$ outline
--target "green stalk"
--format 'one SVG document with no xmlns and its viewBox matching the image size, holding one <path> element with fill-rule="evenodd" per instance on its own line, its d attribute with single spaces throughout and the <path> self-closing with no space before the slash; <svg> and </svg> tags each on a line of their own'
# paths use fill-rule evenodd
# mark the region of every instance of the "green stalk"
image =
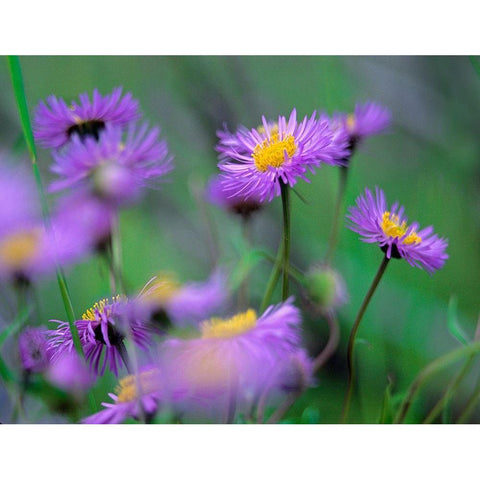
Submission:
<svg viewBox="0 0 480 480">
<path fill-rule="evenodd" d="M 328 265 L 331 261 L 337 245 L 338 241 L 338 235 L 339 231 L 342 208 L 346 187 L 347 178 L 348 174 L 348 167 L 340 167 L 340 173 L 339 184 L 336 201 L 333 220 L 331 233 L 330 234 L 327 252 L 325 256 L 324 262 Z"/>
<path fill-rule="evenodd" d="M 286 183 L 281 183 L 282 211 L 283 209 L 283 269 L 282 292 L 282 300 L 284 301 L 288 298 L 289 282 L 289 267 L 290 245 L 290 210 L 289 191 L 289 187 Z"/>
<path fill-rule="evenodd" d="M 476 385 L 473 393 L 463 411 L 460 415 L 456 423 L 461 424 L 467 423 L 468 420 L 473 412 L 473 411 L 477 404 L 480 399 L 480 378 L 479 378 Z"/>
<path fill-rule="evenodd" d="M 413 398 L 422 385 L 434 374 L 438 371 L 447 367 L 459 361 L 464 358 L 480 352 L 480 342 L 476 342 L 472 344 L 455 350 L 434 360 L 423 369 L 417 376 L 410 386 L 406 396 L 401 405 L 398 413 L 393 423 L 403 423 L 404 420 L 411 406 Z"/>
<path fill-rule="evenodd" d="M 283 256 L 283 251 L 284 245 L 282 241 L 279 247 L 275 261 L 265 292 L 264 296 L 261 303 L 260 312 L 265 311 L 270 302 L 274 290 L 280 277 L 282 260 Z"/>
<path fill-rule="evenodd" d="M 368 305 L 383 275 L 388 264 L 389 260 L 385 255 L 383 260 L 367 293 L 363 301 L 352 328 L 349 339 L 347 353 L 348 375 L 348 384 L 343 407 L 341 420 L 344 424 L 347 420 L 353 389 L 354 381 L 354 364 L 353 360 L 355 339 L 359 326 Z"/>
<path fill-rule="evenodd" d="M 26 99 L 22 74 L 18 56 L 8 56 L 7 60 L 14 92 L 23 132 L 31 160 L 33 172 L 39 193 L 41 203 L 44 222 L 47 229 L 51 229 L 48 207 L 45 194 L 37 162 L 37 157 L 33 133 L 30 120 Z M 74 323 L 75 321 L 75 316 L 65 277 L 60 265 L 56 261 L 56 270 L 57 280 L 64 305 L 74 344 L 78 353 L 83 356 L 83 350 L 81 346 L 79 335 Z"/>
</svg>

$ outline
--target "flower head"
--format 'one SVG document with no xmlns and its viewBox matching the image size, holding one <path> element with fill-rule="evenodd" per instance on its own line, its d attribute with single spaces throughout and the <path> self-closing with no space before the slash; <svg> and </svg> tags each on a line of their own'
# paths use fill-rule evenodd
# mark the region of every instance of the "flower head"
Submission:
<svg viewBox="0 0 480 480">
<path fill-rule="evenodd" d="M 51 170 L 61 178 L 53 182 L 49 188 L 53 192 L 74 186 L 85 188 L 104 200 L 113 204 L 121 204 L 131 202 L 139 195 L 142 188 L 147 185 L 150 180 L 162 177 L 172 169 L 172 158 L 168 153 L 167 142 L 158 140 L 159 128 L 149 129 L 145 123 L 138 129 L 134 126 L 129 127 L 124 139 L 122 128 L 106 126 L 99 135 L 98 142 L 92 138 L 87 138 L 83 141 L 77 137 L 73 138 L 68 149 L 54 154 L 54 163 Z"/>
<path fill-rule="evenodd" d="M 26 327 L 19 336 L 18 344 L 21 362 L 23 369 L 29 372 L 42 372 L 47 368 L 50 362 L 50 356 L 47 350 L 47 330 L 39 327 Z"/>
<path fill-rule="evenodd" d="M 375 188 L 375 199 L 370 189 L 365 189 L 365 196 L 359 196 L 356 201 L 356 206 L 350 207 L 347 217 L 350 221 L 349 228 L 362 236 L 362 240 L 369 243 L 377 243 L 385 253 L 388 258 L 404 258 L 410 265 L 425 269 L 428 273 L 432 273 L 436 270 L 442 268 L 449 255 L 445 252 L 449 241 L 434 234 L 432 225 L 421 230 L 417 222 L 407 225 L 407 218 L 404 214 L 404 208 L 395 203 L 389 209 L 382 189 Z"/>
<path fill-rule="evenodd" d="M 306 279 L 306 289 L 309 296 L 316 306 L 323 310 L 336 309 L 348 301 L 348 294 L 344 280 L 337 271 L 326 265 L 316 265 L 307 272 Z"/>
<path fill-rule="evenodd" d="M 102 403 L 105 409 L 84 419 L 81 423 L 94 424 L 115 424 L 123 422 L 127 418 L 139 419 L 144 414 L 149 417 L 153 416 L 157 410 L 161 397 L 160 384 L 160 372 L 156 366 L 150 365 L 141 369 L 137 376 L 133 374 L 123 378 L 119 382 L 114 394 L 109 394 L 114 403 Z"/>
<path fill-rule="evenodd" d="M 76 351 L 71 352 L 67 352 L 58 358 L 56 362 L 52 363 L 46 372 L 46 376 L 50 383 L 63 390 L 76 395 L 82 394 L 92 386 L 94 379 L 87 367 L 84 360 L 80 358 Z"/>
<path fill-rule="evenodd" d="M 34 133 L 36 140 L 45 148 L 60 148 L 75 137 L 82 138 L 91 138 L 98 140 L 100 132 L 108 125 L 115 126 L 124 126 L 140 117 L 137 100 L 133 99 L 131 93 L 127 93 L 122 97 L 122 88 L 115 88 L 112 93 L 102 96 L 98 91 L 94 90 L 91 101 L 87 93 L 80 94 L 78 102 L 74 101 L 69 105 L 61 98 L 57 99 L 54 95 L 48 97 L 46 102 L 41 101 L 36 109 L 34 123 Z"/>
<path fill-rule="evenodd" d="M 91 369 L 98 375 L 103 375 L 107 366 L 117 377 L 119 368 L 123 363 L 128 369 L 129 365 L 124 342 L 126 335 L 126 328 L 130 329 L 134 344 L 144 350 L 148 349 L 150 342 L 150 330 L 145 324 L 144 320 L 130 314 L 136 309 L 131 309 L 131 302 L 124 298 L 117 296 L 110 299 L 104 299 L 97 302 L 82 315 L 82 319 L 75 322 L 86 359 L 90 364 Z M 63 354 L 74 350 L 74 345 L 69 325 L 68 323 L 56 320 L 50 320 L 58 324 L 56 330 L 50 331 L 49 350 L 52 355 L 52 361 L 56 362 Z"/>
<path fill-rule="evenodd" d="M 271 201 L 274 196 L 279 196 L 281 182 L 293 187 L 299 178 L 309 182 L 306 176 L 307 170 L 312 172 L 323 163 L 334 165 L 341 164 L 341 159 L 347 154 L 347 144 L 334 141 L 334 134 L 329 127 L 328 122 L 317 119 L 315 111 L 310 118 L 305 117 L 302 122 L 297 122 L 295 108 L 288 119 L 280 115 L 276 123 L 268 123 L 264 116 L 260 128 L 248 130 L 244 127 L 239 128 L 234 135 L 226 131 L 217 133 L 220 140 L 217 146 L 220 156 L 219 168 L 222 172 L 224 190 L 230 196 L 242 196 L 246 199 L 253 197 L 262 202 L 266 200 Z"/>
<path fill-rule="evenodd" d="M 224 272 L 216 269 L 205 282 L 188 282 L 182 285 L 173 273 L 162 272 L 148 283 L 138 299 L 149 307 L 155 315 L 164 314 L 175 325 L 179 327 L 192 326 L 197 326 L 200 321 L 220 310 L 227 302 L 229 295 L 226 276 Z"/>
</svg>

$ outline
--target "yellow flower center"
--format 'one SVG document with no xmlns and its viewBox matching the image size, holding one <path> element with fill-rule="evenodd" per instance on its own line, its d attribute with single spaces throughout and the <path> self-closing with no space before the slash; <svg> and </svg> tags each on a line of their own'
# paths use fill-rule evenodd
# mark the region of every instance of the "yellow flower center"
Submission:
<svg viewBox="0 0 480 480">
<path fill-rule="evenodd" d="M 223 319 L 216 317 L 212 318 L 209 320 L 202 322 L 201 326 L 202 338 L 229 338 L 243 333 L 255 327 L 257 320 L 256 312 L 252 309 L 250 309 L 245 312 L 240 313 L 228 319 Z"/>
<path fill-rule="evenodd" d="M 98 301 L 92 307 L 88 309 L 83 313 L 82 318 L 84 320 L 94 321 L 98 320 L 96 314 L 101 314 L 105 313 L 105 310 L 113 304 L 120 301 L 122 297 L 120 295 L 116 295 L 110 299 L 106 298 Z"/>
<path fill-rule="evenodd" d="M 269 166 L 277 168 L 281 166 L 285 162 L 286 158 L 290 159 L 296 151 L 297 147 L 295 143 L 295 139 L 292 135 L 288 135 L 281 139 L 278 133 L 278 127 L 273 126 L 270 133 L 270 138 L 265 139 L 261 144 L 257 144 L 252 155 L 256 167 L 260 172 L 266 172 Z"/>
<path fill-rule="evenodd" d="M 0 262 L 13 269 L 20 269 L 33 259 L 38 252 L 40 243 L 41 230 L 35 227 L 34 229 L 22 231 L 9 236 L 0 242 Z"/>
<path fill-rule="evenodd" d="M 404 236 L 408 228 L 406 222 L 404 221 L 400 224 L 398 215 L 392 214 L 387 210 L 383 215 L 382 222 L 381 226 L 385 234 L 391 237 L 396 238 Z M 421 244 L 421 238 L 413 230 L 409 235 L 402 240 L 402 243 L 408 245 L 415 243 L 416 244 Z"/>
<path fill-rule="evenodd" d="M 148 290 L 143 295 L 143 299 L 158 305 L 163 305 L 175 296 L 175 295 L 181 287 L 181 285 L 178 281 L 175 274 L 168 272 L 161 272 L 149 286 Z"/>
<path fill-rule="evenodd" d="M 135 375 L 129 375 L 120 380 L 118 386 L 114 389 L 117 396 L 117 403 L 123 403 L 135 400 L 140 396 L 136 386 L 140 386 L 141 394 L 148 394 L 154 392 L 158 387 L 158 383 L 156 380 L 158 372 L 155 368 L 141 373 L 136 377 Z"/>
<path fill-rule="evenodd" d="M 353 113 L 351 113 L 347 115 L 346 122 L 347 129 L 350 131 L 353 131 L 356 125 L 356 121 L 355 116 Z"/>
</svg>

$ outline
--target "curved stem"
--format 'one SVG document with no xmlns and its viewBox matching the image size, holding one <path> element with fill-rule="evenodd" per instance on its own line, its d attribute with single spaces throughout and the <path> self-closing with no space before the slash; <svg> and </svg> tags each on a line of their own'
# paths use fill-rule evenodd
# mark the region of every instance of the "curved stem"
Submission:
<svg viewBox="0 0 480 480">
<path fill-rule="evenodd" d="M 289 280 L 289 266 L 290 244 L 290 210 L 289 191 L 289 187 L 286 183 L 281 183 L 282 208 L 283 212 L 283 269 L 282 292 L 282 300 L 284 301 L 288 298 Z"/>
<path fill-rule="evenodd" d="M 344 424 L 348 417 L 348 413 L 353 390 L 354 378 L 354 370 L 353 359 L 355 339 L 361 321 L 368 305 L 383 275 L 388 264 L 389 260 L 385 255 L 383 260 L 363 301 L 352 328 L 349 339 L 347 353 L 348 375 L 348 384 L 343 407 L 341 420 Z"/>
<path fill-rule="evenodd" d="M 281 419 L 288 411 L 294 403 L 296 399 L 299 395 L 298 393 L 291 393 L 273 413 L 270 417 L 265 423 L 270 424 L 278 423 Z"/>
<path fill-rule="evenodd" d="M 345 193 L 348 173 L 348 167 L 340 167 L 340 173 L 339 184 L 335 207 L 333 221 L 326 255 L 324 261 L 327 266 L 331 261 L 337 245 L 338 239 L 338 232 L 339 232 L 342 207 Z"/>
<path fill-rule="evenodd" d="M 453 396 L 466 375 L 470 369 L 473 363 L 474 355 L 468 358 L 464 365 L 462 369 L 451 383 L 440 399 L 432 409 L 428 415 L 423 422 L 424 424 L 428 424 L 432 423 L 444 408 L 446 408 L 449 402 Z"/>
<path fill-rule="evenodd" d="M 423 369 L 417 376 L 410 386 L 406 396 L 401 405 L 398 413 L 393 423 L 402 423 L 406 416 L 412 403 L 413 398 L 419 389 L 431 375 L 435 374 L 437 371 L 447 367 L 463 358 L 480 352 L 480 342 L 476 342 L 472 344 L 458 349 L 434 360 Z"/>
<path fill-rule="evenodd" d="M 332 311 L 328 311 L 325 315 L 329 328 L 329 338 L 325 347 L 324 348 L 315 359 L 313 363 L 313 371 L 314 373 L 320 369 L 328 360 L 335 352 L 338 346 L 340 338 L 340 331 L 338 322 Z"/>
<path fill-rule="evenodd" d="M 479 377 L 476 384 L 475 388 L 468 402 L 463 411 L 458 418 L 456 424 L 463 424 L 467 422 L 480 398 L 480 377 Z"/>
</svg>

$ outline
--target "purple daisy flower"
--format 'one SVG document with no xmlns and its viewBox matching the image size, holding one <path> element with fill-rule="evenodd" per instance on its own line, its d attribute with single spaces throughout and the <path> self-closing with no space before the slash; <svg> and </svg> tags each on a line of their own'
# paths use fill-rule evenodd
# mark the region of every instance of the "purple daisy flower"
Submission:
<svg viewBox="0 0 480 480">
<path fill-rule="evenodd" d="M 292 305 L 293 299 L 289 298 L 285 303 L 269 307 L 259 319 L 252 309 L 227 319 L 213 318 L 200 323 L 201 337 L 187 340 L 172 339 L 165 341 L 161 348 L 159 365 L 165 377 L 165 384 L 169 394 L 175 393 L 177 397 L 177 407 L 184 411 L 195 411 L 204 407 L 213 408 L 217 413 L 221 411 L 221 405 L 232 402 L 240 410 L 256 401 L 272 377 L 281 378 L 277 374 L 280 365 L 292 354 L 298 351 L 300 346 L 299 324 L 301 320 L 299 310 Z"/>
<path fill-rule="evenodd" d="M 166 142 L 158 140 L 160 129 L 156 128 L 149 129 L 148 125 L 144 124 L 139 128 L 130 125 L 124 139 L 122 129 L 108 126 L 100 133 L 98 142 L 91 138 L 87 138 L 83 141 L 77 137 L 73 138 L 71 144 L 67 150 L 53 154 L 54 162 L 51 170 L 62 178 L 53 182 L 50 187 L 50 191 L 54 192 L 75 186 L 86 188 L 99 197 L 113 204 L 121 204 L 131 202 L 139 195 L 142 188 L 147 185 L 151 179 L 162 177 L 173 169 L 172 158 L 169 154 Z"/>
<path fill-rule="evenodd" d="M 74 351 L 63 355 L 55 362 L 51 364 L 46 373 L 46 377 L 50 383 L 63 390 L 71 393 L 77 395 L 85 393 L 94 383 L 94 379 L 87 367 L 84 360 Z"/>
<path fill-rule="evenodd" d="M 129 301 L 119 296 L 110 299 L 104 299 L 97 302 L 82 315 L 82 319 L 75 322 L 86 359 L 89 363 L 91 368 L 96 375 L 103 375 L 107 366 L 117 377 L 119 368 L 123 363 L 129 370 L 130 366 L 124 342 L 126 336 L 125 329 L 129 327 L 135 345 L 143 350 L 147 350 L 151 342 L 151 331 L 142 319 L 133 317 L 129 314 L 133 312 Z M 52 361 L 55 362 L 63 355 L 74 351 L 74 345 L 69 325 L 66 321 L 49 320 L 58 324 L 57 329 L 49 332 L 49 350 L 52 355 Z M 102 364 L 102 355 L 104 351 L 105 353 Z"/>
<path fill-rule="evenodd" d="M 337 113 L 333 115 L 332 124 L 332 128 L 343 130 L 348 134 L 352 148 L 365 138 L 380 133 L 389 127 L 391 123 L 391 113 L 389 109 L 375 102 L 366 102 L 362 104 L 356 104 L 354 112 L 349 114 L 341 113 Z"/>
<path fill-rule="evenodd" d="M 216 175 L 209 180 L 205 192 L 206 200 L 219 207 L 232 213 L 240 215 L 245 218 L 249 218 L 253 213 L 261 209 L 262 203 L 254 194 L 249 198 L 245 198 L 245 196 L 241 194 L 228 194 L 225 190 L 220 176 Z"/>
<path fill-rule="evenodd" d="M 162 272 L 151 280 L 144 288 L 138 299 L 151 309 L 154 318 L 166 316 L 177 327 L 197 326 L 200 321 L 221 310 L 227 303 L 229 296 L 226 274 L 221 270 L 215 270 L 205 282 L 188 282 L 183 285 L 179 283 L 174 274 L 166 272 Z"/>
<path fill-rule="evenodd" d="M 246 200 L 254 196 L 261 201 L 270 201 L 281 192 L 281 182 L 290 186 L 294 186 L 298 178 L 309 181 L 306 176 L 307 171 L 314 173 L 314 169 L 324 163 L 332 165 L 341 165 L 341 159 L 348 154 L 347 143 L 340 144 L 326 121 L 317 119 L 315 111 L 310 118 L 305 117 L 301 123 L 296 120 L 296 108 L 292 110 L 288 122 L 284 116 L 278 116 L 278 123 L 269 123 L 262 116 L 262 126 L 256 129 L 248 130 L 242 126 L 234 135 L 226 131 L 217 133 L 220 140 L 216 148 L 220 155 L 219 169 L 224 172 L 222 176 L 224 189 L 229 196 L 243 195 Z"/>
<path fill-rule="evenodd" d="M 19 336 L 18 343 L 21 363 L 24 370 L 28 372 L 43 372 L 48 366 L 50 362 L 50 356 L 47 350 L 47 330 L 40 327 L 26 327 Z"/>
<path fill-rule="evenodd" d="M 133 99 L 131 93 L 126 93 L 122 98 L 122 88 L 114 88 L 111 94 L 103 96 L 95 89 L 91 101 L 87 93 L 80 94 L 78 102 L 74 101 L 69 105 L 61 98 L 57 99 L 54 95 L 48 97 L 46 103 L 41 101 L 36 109 L 34 123 L 34 132 L 35 138 L 44 148 L 59 148 L 69 142 L 73 137 L 84 138 L 90 137 L 98 141 L 100 132 L 108 125 L 115 126 L 124 126 L 136 120 L 140 117 L 137 100 Z"/>
<path fill-rule="evenodd" d="M 160 372 L 157 367 L 151 365 L 142 368 L 138 374 L 138 376 L 130 375 L 120 380 L 114 394 L 109 394 L 114 403 L 102 403 L 105 409 L 84 419 L 81 423 L 92 424 L 117 424 L 122 422 L 127 418 L 131 417 L 135 419 L 139 419 L 143 413 L 148 417 L 153 417 L 157 410 L 161 399 L 160 386 Z"/>
<path fill-rule="evenodd" d="M 434 234 L 432 225 L 421 230 L 417 221 L 407 226 L 407 218 L 404 214 L 404 208 L 395 203 L 389 209 L 383 191 L 376 186 L 375 191 L 375 199 L 369 188 L 365 189 L 365 195 L 356 198 L 356 206 L 349 208 L 349 214 L 347 218 L 352 223 L 347 227 L 361 235 L 364 242 L 377 243 L 385 253 L 387 258 L 404 258 L 410 265 L 424 269 L 431 274 L 436 270 L 442 268 L 449 255 L 445 252 L 449 241 Z"/>
</svg>

